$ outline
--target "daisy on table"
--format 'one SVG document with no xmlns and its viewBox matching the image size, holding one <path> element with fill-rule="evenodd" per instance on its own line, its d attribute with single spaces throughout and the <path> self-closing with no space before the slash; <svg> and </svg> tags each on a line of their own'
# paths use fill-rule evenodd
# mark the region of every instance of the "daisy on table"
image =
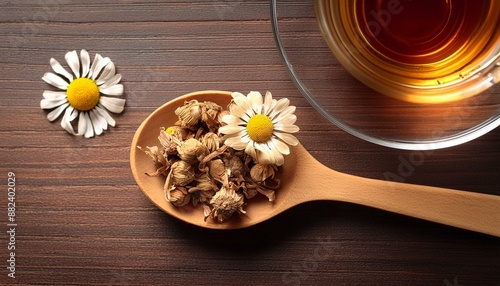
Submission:
<svg viewBox="0 0 500 286">
<path fill-rule="evenodd" d="M 96 54 L 91 64 L 89 53 L 85 50 L 81 50 L 79 57 L 76 51 L 66 52 L 65 59 L 73 74 L 69 72 L 54 58 L 50 58 L 50 64 L 54 72 L 46 72 L 42 78 L 45 82 L 59 89 L 60 91 L 45 90 L 39 106 L 43 109 L 54 109 L 47 116 L 48 121 L 54 121 L 64 112 L 60 125 L 69 133 L 75 135 L 82 135 L 88 138 L 99 135 L 110 126 L 115 126 L 115 121 L 110 115 L 108 111 L 115 113 L 121 113 L 125 105 L 125 99 L 119 98 L 123 93 L 123 85 L 119 83 L 122 75 L 116 74 L 114 63 L 107 57 Z M 72 121 L 78 117 L 78 130 L 74 130 Z"/>
<path fill-rule="evenodd" d="M 227 124 L 219 128 L 219 132 L 225 135 L 225 144 L 237 150 L 243 150 L 254 158 L 259 164 L 274 164 L 280 167 L 284 162 L 284 155 L 290 154 L 290 150 L 287 144 L 294 146 L 298 144 L 297 138 L 291 134 L 299 131 L 299 127 L 294 124 L 297 118 L 294 114 L 296 107 L 289 105 L 291 103 L 286 97 L 279 100 L 272 99 L 272 95 L 269 91 L 265 93 L 264 100 L 260 92 L 252 91 L 246 96 L 238 92 L 232 92 L 233 101 L 229 106 L 229 114 L 222 117 L 222 121 Z"/>
</svg>

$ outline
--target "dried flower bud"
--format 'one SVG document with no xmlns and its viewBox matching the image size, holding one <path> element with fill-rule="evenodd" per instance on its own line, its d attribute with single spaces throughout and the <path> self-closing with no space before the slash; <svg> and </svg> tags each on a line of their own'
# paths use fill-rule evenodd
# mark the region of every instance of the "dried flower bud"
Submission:
<svg viewBox="0 0 500 286">
<path fill-rule="evenodd" d="M 178 154 L 181 159 L 191 164 L 195 164 L 202 160 L 206 156 L 209 154 L 208 149 L 200 142 L 194 138 L 190 138 L 182 143 L 177 149 Z"/>
<path fill-rule="evenodd" d="M 147 146 L 145 151 L 144 149 L 143 149 L 139 146 L 136 147 L 152 158 L 155 163 L 157 167 L 156 171 L 152 173 L 145 173 L 149 176 L 154 177 L 160 175 L 167 175 L 170 166 L 170 162 L 164 157 L 163 153 L 164 152 L 157 147 L 159 146 Z"/>
<path fill-rule="evenodd" d="M 189 128 L 193 127 L 198 124 L 200 119 L 201 119 L 202 111 L 200 105 L 200 103 L 196 100 L 192 100 L 188 102 L 187 102 L 182 106 L 178 107 L 175 111 L 175 113 L 179 118 L 181 125 Z"/>
<path fill-rule="evenodd" d="M 191 198 L 191 194 L 189 193 L 188 192 L 186 188 L 182 187 L 176 187 L 176 188 L 167 192 L 167 200 L 173 204 L 174 205 L 180 207 L 185 205 L 188 204 Z"/>
<path fill-rule="evenodd" d="M 215 184 L 208 174 L 204 173 L 203 173 L 199 176 L 198 176 L 195 178 L 196 188 L 203 191 L 207 191 L 216 190 L 217 188 Z"/>
<path fill-rule="evenodd" d="M 231 175 L 237 174 L 244 175 L 247 171 L 245 170 L 247 170 L 245 166 L 239 157 L 235 156 L 232 156 L 228 157 L 222 158 L 227 169 L 229 169 Z"/>
<path fill-rule="evenodd" d="M 203 122 L 204 122 L 211 131 L 215 131 L 218 127 L 219 123 L 216 119 L 218 114 L 222 109 L 222 107 L 215 103 L 209 101 L 205 101 L 202 105 L 202 113 L 201 118 Z"/>
<path fill-rule="evenodd" d="M 245 213 L 244 209 L 243 211 L 244 200 L 243 196 L 235 192 L 233 184 L 229 184 L 231 185 L 227 188 L 223 186 L 212 198 L 209 203 L 212 205 L 212 209 L 209 215 L 220 223 L 232 216 L 236 212 L 241 213 Z"/>
<path fill-rule="evenodd" d="M 257 164 L 252 167 L 250 171 L 250 175 L 253 180 L 257 182 L 262 182 L 269 178 L 274 178 L 277 169 L 276 165 L 262 164 Z"/>
<path fill-rule="evenodd" d="M 177 138 L 167 133 L 163 127 L 160 131 L 160 134 L 158 138 L 160 142 L 163 147 L 166 154 L 169 155 L 173 155 L 177 154 L 177 148 L 181 143 L 181 141 Z"/>
<path fill-rule="evenodd" d="M 220 139 L 218 135 L 212 132 L 208 132 L 200 139 L 202 144 L 208 149 L 210 153 L 216 151 L 220 146 Z"/>
<path fill-rule="evenodd" d="M 227 175 L 225 166 L 222 160 L 220 159 L 215 159 L 208 162 L 207 165 L 209 169 L 209 173 L 210 177 L 222 183 L 224 183 L 225 179 Z"/>
<path fill-rule="evenodd" d="M 175 137 L 181 141 L 186 140 L 189 134 L 189 131 L 184 128 L 177 126 L 174 125 L 167 128 L 165 131 L 168 134 Z"/>
<path fill-rule="evenodd" d="M 171 167 L 171 184 L 174 186 L 185 186 L 193 181 L 195 177 L 195 172 L 193 167 L 188 163 L 184 161 L 178 161 L 174 163 L 173 163 Z"/>
<path fill-rule="evenodd" d="M 158 164 L 165 160 L 162 154 L 162 153 L 157 146 L 147 146 L 145 151 L 142 147 L 138 146 L 136 147 L 152 158 L 152 160 L 157 164 Z"/>
<path fill-rule="evenodd" d="M 243 192 L 243 195 L 244 193 L 246 199 L 250 199 L 257 195 L 259 193 L 257 189 L 255 188 L 245 188 Z"/>
</svg>

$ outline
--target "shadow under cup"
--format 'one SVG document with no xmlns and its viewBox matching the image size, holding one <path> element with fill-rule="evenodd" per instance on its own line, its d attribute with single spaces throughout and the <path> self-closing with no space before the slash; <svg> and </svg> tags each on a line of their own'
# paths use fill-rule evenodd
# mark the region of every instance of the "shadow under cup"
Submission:
<svg viewBox="0 0 500 286">
<path fill-rule="evenodd" d="M 464 143 L 485 134 L 500 125 L 500 90 L 497 84 L 500 80 L 500 1 L 492 0 L 337 0 L 295 1 L 304 7 L 304 21 L 298 24 L 296 15 L 287 15 L 286 3 L 272 0 L 273 26 L 277 43 L 286 67 L 297 87 L 319 112 L 336 125 L 355 136 L 380 145 L 409 150 L 426 150 L 448 147 Z"/>
</svg>

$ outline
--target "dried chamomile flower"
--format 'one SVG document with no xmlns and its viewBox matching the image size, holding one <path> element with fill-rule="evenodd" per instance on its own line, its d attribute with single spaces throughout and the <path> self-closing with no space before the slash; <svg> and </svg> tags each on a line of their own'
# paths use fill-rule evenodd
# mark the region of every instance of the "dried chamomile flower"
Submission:
<svg viewBox="0 0 500 286">
<path fill-rule="evenodd" d="M 176 161 L 176 162 L 172 164 L 171 168 L 170 177 L 170 183 L 174 186 L 185 186 L 192 182 L 194 180 L 195 176 L 195 172 L 193 166 L 192 166 L 188 163 L 184 161 Z"/>
<path fill-rule="evenodd" d="M 175 126 L 175 125 L 167 128 L 165 131 L 168 134 L 175 137 L 181 141 L 182 141 L 186 140 L 190 133 L 188 129 L 187 131 L 186 129 L 179 126 Z"/>
<path fill-rule="evenodd" d="M 261 164 L 257 164 L 252 167 L 250 171 L 250 175 L 253 180 L 257 182 L 262 182 L 269 178 L 274 178 L 274 177 L 276 173 L 277 169 L 276 165 L 272 165 L 266 164 L 267 165 Z"/>
<path fill-rule="evenodd" d="M 216 120 L 217 118 L 218 113 L 222 110 L 222 107 L 212 102 L 207 101 L 202 104 L 202 120 L 207 126 L 210 131 L 216 131 L 219 125 L 219 121 Z"/>
<path fill-rule="evenodd" d="M 161 128 L 159 137 L 158 138 L 160 143 L 163 147 L 166 154 L 169 155 L 173 155 L 177 154 L 177 147 L 181 145 L 181 141 L 178 138 L 167 133 L 164 128 Z"/>
<path fill-rule="evenodd" d="M 192 193 L 193 205 L 197 206 L 198 202 L 200 202 L 208 205 L 211 199 L 219 189 L 215 183 L 210 177 L 207 173 L 202 173 L 196 177 L 194 181 L 194 187 L 191 187 L 188 191 Z"/>
<path fill-rule="evenodd" d="M 235 186 L 231 183 L 227 188 L 223 186 L 212 198 L 210 202 L 212 209 L 209 215 L 220 223 L 226 220 L 230 217 L 236 212 L 241 213 L 246 213 L 243 209 L 244 201 L 244 197 L 234 191 Z"/>
<path fill-rule="evenodd" d="M 192 128 L 196 126 L 201 118 L 202 114 L 201 106 L 199 102 L 196 100 L 191 100 L 187 102 L 186 101 L 184 105 L 179 107 L 175 110 L 175 113 L 179 118 L 182 127 Z"/>
<path fill-rule="evenodd" d="M 194 164 L 200 161 L 209 154 L 208 149 L 199 141 L 193 138 L 190 138 L 182 143 L 177 149 L 178 154 L 181 160 L 188 162 L 186 163 Z"/>
<path fill-rule="evenodd" d="M 200 142 L 210 151 L 208 152 L 213 152 L 220 148 L 220 137 L 216 134 L 212 132 L 207 132 L 209 133 L 204 134 L 200 140 Z"/>
<path fill-rule="evenodd" d="M 217 189 L 217 187 L 213 181 L 208 174 L 204 173 L 202 173 L 202 174 L 196 177 L 194 181 L 195 181 L 195 188 L 199 190 L 206 191 L 216 191 Z"/>
<path fill-rule="evenodd" d="M 153 173 L 145 173 L 149 176 L 153 176 L 152 177 L 160 175 L 167 175 L 168 171 L 168 169 L 170 166 L 170 162 L 166 160 L 165 156 L 163 155 L 163 151 L 158 148 L 158 146 L 147 146 L 145 151 L 144 149 L 143 149 L 139 146 L 136 147 L 151 157 L 157 167 L 157 170 Z"/>
<path fill-rule="evenodd" d="M 209 173 L 210 177 L 219 182 L 223 184 L 224 184 L 227 179 L 227 175 L 226 168 L 222 160 L 220 159 L 215 159 L 208 162 L 207 165 L 209 169 Z"/>
<path fill-rule="evenodd" d="M 224 157 L 223 160 L 224 164 L 231 174 L 236 175 L 242 175 L 246 173 L 247 169 L 240 158 L 236 156 L 227 156 L 229 157 Z"/>
<path fill-rule="evenodd" d="M 185 187 L 175 187 L 174 189 L 167 191 L 167 200 L 177 207 L 180 207 L 185 205 L 189 203 L 191 199 L 191 195 Z"/>
<path fill-rule="evenodd" d="M 243 190 L 243 193 L 246 199 L 250 199 L 257 195 L 259 193 L 257 189 L 255 188 L 246 188 L 246 186 Z"/>
</svg>

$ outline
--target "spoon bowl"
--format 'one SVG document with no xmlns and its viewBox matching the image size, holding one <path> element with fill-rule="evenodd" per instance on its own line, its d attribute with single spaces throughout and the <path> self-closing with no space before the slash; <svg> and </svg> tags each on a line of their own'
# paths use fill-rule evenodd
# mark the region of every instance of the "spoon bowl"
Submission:
<svg viewBox="0 0 500 286">
<path fill-rule="evenodd" d="M 212 101 L 224 107 L 231 101 L 231 92 L 223 91 L 198 91 L 177 98 L 160 107 L 147 117 L 137 130 L 131 143 L 130 160 L 133 175 L 140 189 L 158 208 L 171 215 L 190 224 L 213 229 L 233 229 L 249 227 L 269 219 L 296 205 L 310 201 L 323 200 L 343 201 L 380 209 L 396 213 L 500 237 L 500 196 L 489 195 L 435 187 L 409 184 L 364 178 L 335 171 L 323 165 L 310 155 L 302 145 L 291 148 L 291 154 L 286 157 L 280 177 L 286 178 L 276 193 L 275 202 L 269 202 L 266 197 L 259 195 L 249 200 L 244 208 L 247 214 L 238 216 L 236 215 L 227 221 L 220 223 L 210 218 L 204 221 L 203 209 L 189 204 L 178 208 L 165 199 L 163 188 L 166 179 L 162 176 L 150 177 L 144 173 L 156 171 L 153 161 L 137 147 L 155 146 L 159 144 L 157 137 L 160 128 L 173 125 L 177 120 L 174 111 L 186 101 L 193 99 L 200 101 Z"/>
</svg>

